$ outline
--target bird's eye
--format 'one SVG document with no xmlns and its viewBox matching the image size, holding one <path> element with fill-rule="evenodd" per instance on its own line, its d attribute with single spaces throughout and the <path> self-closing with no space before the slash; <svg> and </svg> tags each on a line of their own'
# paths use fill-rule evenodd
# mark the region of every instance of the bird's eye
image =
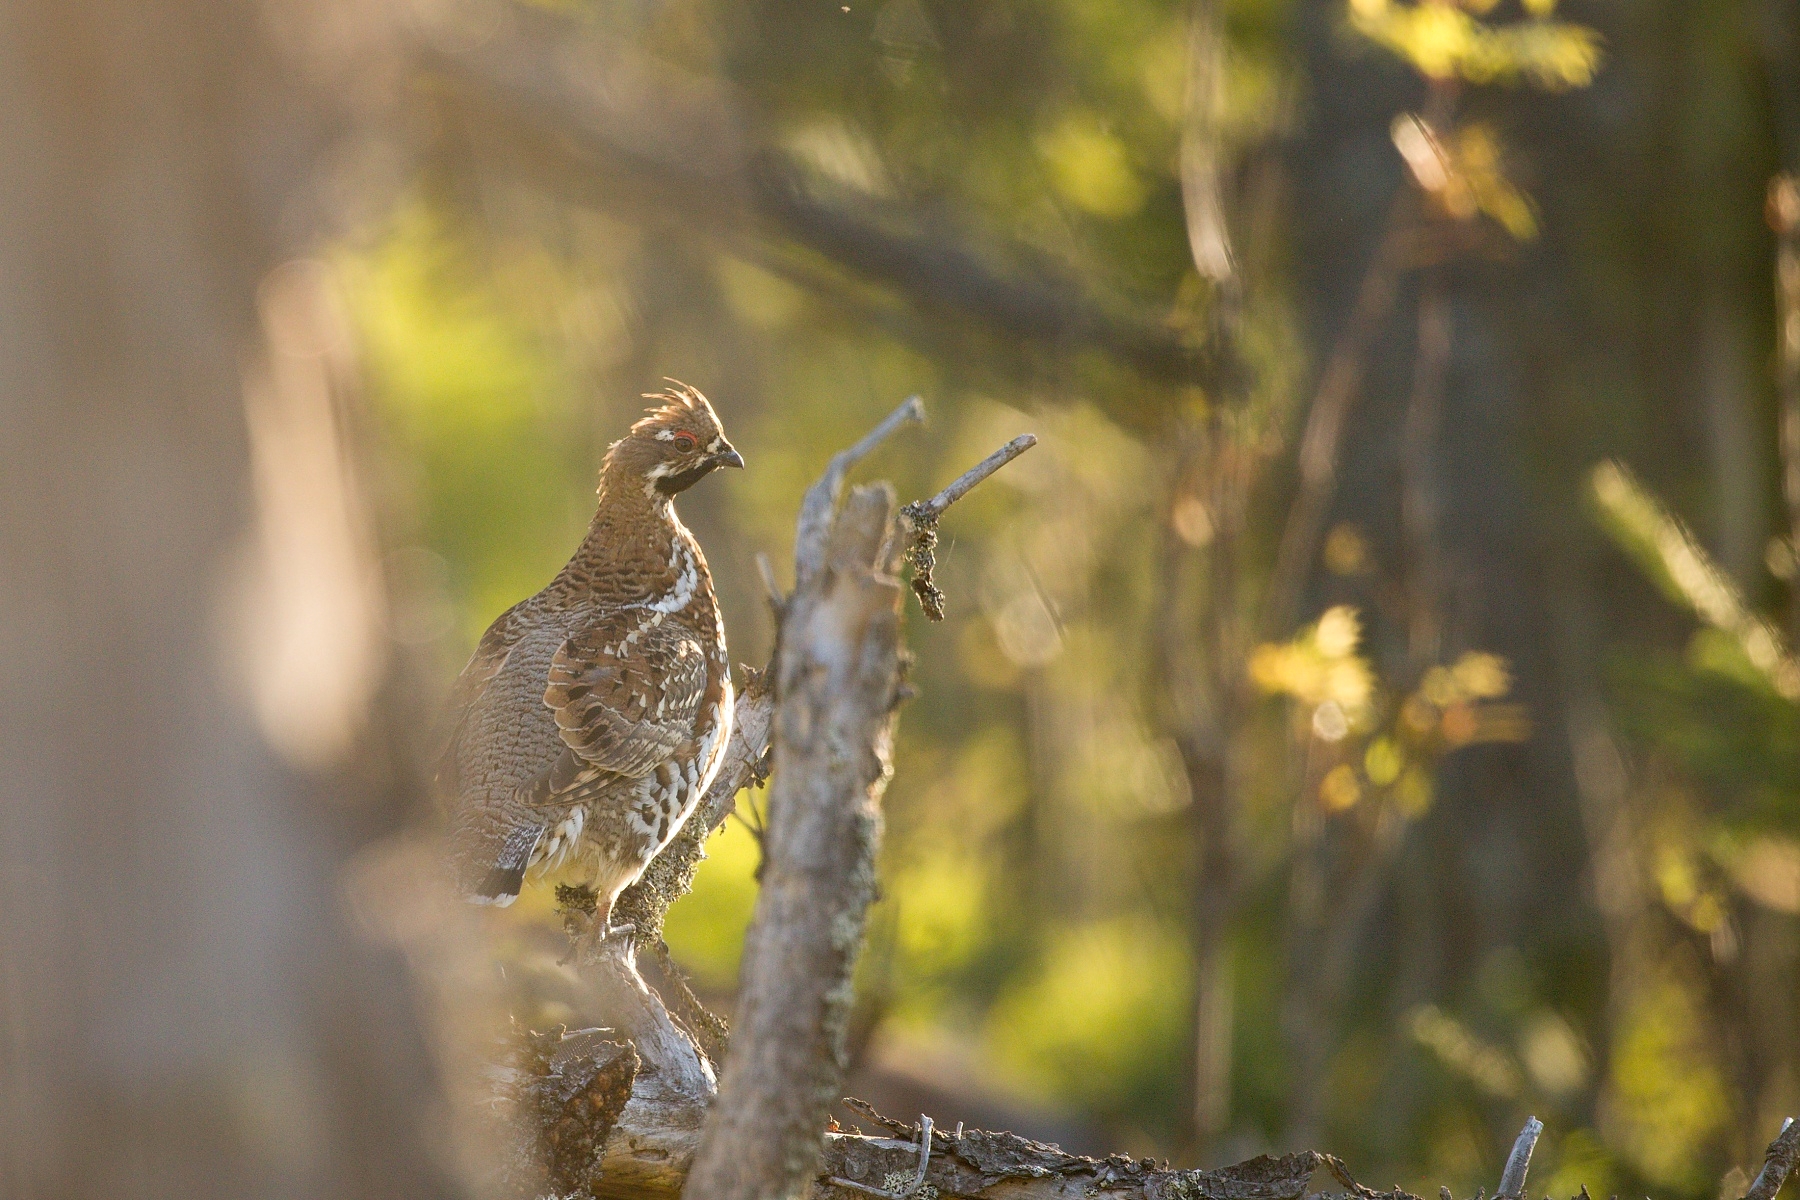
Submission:
<svg viewBox="0 0 1800 1200">
<path fill-rule="evenodd" d="M 698 444 L 697 438 L 692 434 L 684 432 L 677 432 L 672 439 L 675 446 L 680 450 L 684 452 L 692 451 Z"/>
</svg>

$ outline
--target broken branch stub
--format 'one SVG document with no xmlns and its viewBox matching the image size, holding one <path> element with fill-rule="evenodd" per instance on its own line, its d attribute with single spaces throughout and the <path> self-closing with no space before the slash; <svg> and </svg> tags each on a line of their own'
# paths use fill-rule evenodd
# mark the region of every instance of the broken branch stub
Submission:
<svg viewBox="0 0 1800 1200">
<path fill-rule="evenodd" d="M 1515 1142 L 1503 1170 L 1502 1178 L 1494 1195 L 1496 1200 L 1522 1200 L 1531 1157 L 1536 1143 L 1544 1128 L 1541 1122 L 1534 1116 L 1529 1116 Z"/>
<path fill-rule="evenodd" d="M 768 1200 L 799 1194 L 818 1169 L 820 1134 L 840 1087 L 844 1068 L 844 1036 L 852 998 L 851 977 L 875 889 L 874 864 L 881 831 L 880 799 L 890 772 L 891 729 L 900 677 L 899 587 L 882 555 L 893 523 L 892 489 L 882 484 L 855 488 L 823 536 L 797 554 L 800 578 L 784 609 L 778 658 L 773 772 L 762 884 L 746 944 L 731 1053 L 684 1195 L 699 1200 Z"/>
<path fill-rule="evenodd" d="M 1000 469 L 1037 444 L 1038 440 L 1034 434 L 1026 433 L 1016 437 L 989 455 L 928 500 L 915 502 L 906 506 L 904 512 L 915 519 L 925 518 L 935 521 L 953 504 Z"/>
<path fill-rule="evenodd" d="M 805 492 L 797 521 L 795 542 L 796 586 L 821 568 L 832 524 L 849 470 L 878 447 L 880 443 L 905 424 L 925 422 L 925 411 L 921 397 L 915 395 L 906 400 L 868 434 L 852 446 L 834 455 L 821 477 Z"/>
</svg>

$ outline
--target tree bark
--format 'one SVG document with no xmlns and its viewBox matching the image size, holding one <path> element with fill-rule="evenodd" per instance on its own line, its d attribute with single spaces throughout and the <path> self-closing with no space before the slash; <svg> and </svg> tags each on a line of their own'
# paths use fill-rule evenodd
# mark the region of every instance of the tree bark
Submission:
<svg viewBox="0 0 1800 1200">
<path fill-rule="evenodd" d="M 901 682 L 899 601 L 892 491 L 886 484 L 855 488 L 820 547 L 803 538 L 796 555 L 801 568 L 795 592 L 786 604 L 777 659 L 775 759 L 761 892 L 746 943 L 735 1045 L 685 1195 L 710 1200 L 797 1196 L 818 1168 L 819 1132 L 838 1098 L 845 1066 L 845 1033 L 866 912 L 875 895 L 874 863 L 881 833 L 880 798 L 889 775 L 892 722 Z M 822 564 L 807 571 L 808 559 L 822 549 Z"/>
</svg>

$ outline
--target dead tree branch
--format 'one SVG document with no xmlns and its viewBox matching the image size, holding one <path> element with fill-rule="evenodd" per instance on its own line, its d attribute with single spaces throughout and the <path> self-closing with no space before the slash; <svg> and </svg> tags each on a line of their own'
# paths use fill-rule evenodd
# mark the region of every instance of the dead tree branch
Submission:
<svg viewBox="0 0 1800 1200">
<path fill-rule="evenodd" d="M 842 1083 L 853 972 L 875 886 L 874 864 L 881 834 L 880 799 L 891 771 L 892 726 L 902 687 L 898 552 L 905 531 L 888 484 L 858 486 L 838 505 L 848 470 L 900 425 L 923 418 L 923 406 L 915 396 L 861 441 L 836 457 L 804 497 L 796 529 L 796 585 L 783 604 L 776 664 L 774 764 L 762 888 L 746 943 L 733 1051 L 684 1194 L 709 1200 L 757 1200 L 797 1194 L 819 1171 L 822 1129 Z M 923 508 L 934 516 L 1036 440 L 1027 436 L 993 456 Z"/>
<path fill-rule="evenodd" d="M 881 831 L 880 798 L 891 770 L 888 752 L 899 677 L 899 585 L 880 556 L 893 518 L 892 489 L 885 484 L 855 487 L 824 538 L 808 542 L 804 525 L 796 557 L 803 571 L 785 608 L 777 663 L 777 730 L 762 885 L 745 948 L 733 1050 L 684 1195 L 711 1200 L 795 1196 L 816 1169 L 820 1131 L 842 1081 L 844 1032 L 852 996 L 850 980 L 875 887 L 874 862 Z"/>
<path fill-rule="evenodd" d="M 1800 1122 L 1790 1116 L 1783 1124 L 1781 1131 L 1768 1148 L 1763 1166 L 1742 1200 L 1774 1200 L 1788 1176 L 1800 1162 Z"/>
<path fill-rule="evenodd" d="M 924 422 L 924 410 L 921 398 L 913 395 L 853 446 L 833 456 L 823 474 L 804 494 L 796 527 L 795 554 L 797 592 L 800 581 L 816 575 L 824 565 L 834 520 L 849 470 L 877 448 L 879 444 L 905 424 Z"/>
<path fill-rule="evenodd" d="M 1102 1161 L 1067 1154 L 1056 1148 L 1006 1133 L 968 1131 L 959 1138 L 933 1130 L 931 1155 L 922 1185 L 913 1193 L 971 1200 L 1005 1197 L 1021 1200 L 1067 1200 L 1099 1194 L 1119 1200 L 1299 1200 L 1313 1174 L 1326 1163 L 1326 1156 L 1310 1153 L 1261 1158 L 1219 1171 L 1178 1170 L 1117 1154 Z M 839 1133 L 826 1136 L 825 1164 L 829 1172 L 816 1191 L 822 1200 L 856 1200 L 871 1194 L 893 1197 L 904 1193 L 893 1189 L 913 1183 L 920 1155 L 920 1133 L 898 1130 L 888 1138 Z"/>
<path fill-rule="evenodd" d="M 1495 1200 L 1520 1200 L 1525 1194 L 1525 1185 L 1530 1162 L 1537 1141 L 1543 1131 L 1543 1124 L 1534 1116 L 1529 1116 L 1510 1153 L 1505 1165 L 1500 1182 L 1494 1196 Z"/>
<path fill-rule="evenodd" d="M 1037 444 L 1038 439 L 1033 434 L 1023 434 L 1013 439 L 977 464 L 930 499 L 906 505 L 905 512 L 915 519 L 938 520 L 945 510 L 998 470 Z"/>
</svg>

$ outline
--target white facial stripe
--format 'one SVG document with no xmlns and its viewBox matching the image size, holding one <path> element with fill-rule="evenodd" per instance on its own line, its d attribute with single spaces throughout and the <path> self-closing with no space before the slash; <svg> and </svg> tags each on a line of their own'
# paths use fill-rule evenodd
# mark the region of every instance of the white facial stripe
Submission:
<svg viewBox="0 0 1800 1200">
<path fill-rule="evenodd" d="M 671 473 L 674 467 L 665 463 L 657 463 L 645 472 L 644 492 L 653 501 L 666 502 L 669 498 L 658 492 L 657 481 Z"/>
</svg>

